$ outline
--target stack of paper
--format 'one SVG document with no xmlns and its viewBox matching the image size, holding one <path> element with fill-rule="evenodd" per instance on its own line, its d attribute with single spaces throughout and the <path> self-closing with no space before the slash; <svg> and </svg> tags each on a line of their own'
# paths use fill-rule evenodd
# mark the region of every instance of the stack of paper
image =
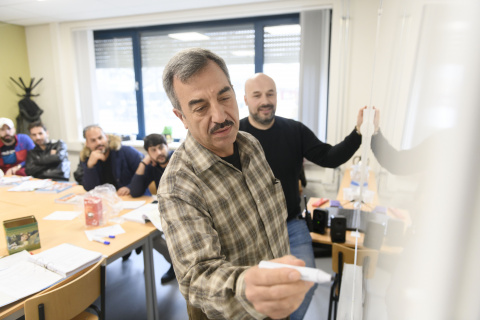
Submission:
<svg viewBox="0 0 480 320">
<path fill-rule="evenodd" d="M 29 181 L 25 181 L 18 185 L 8 190 L 9 191 L 14 191 L 18 192 L 27 191 L 33 191 L 40 188 L 45 188 L 53 184 L 54 183 L 50 180 L 27 180 Z"/>
<path fill-rule="evenodd" d="M 38 188 L 35 190 L 36 192 L 53 193 L 59 193 L 64 191 L 76 185 L 78 183 L 72 182 L 53 182 L 53 183 L 44 187 Z"/>
<path fill-rule="evenodd" d="M 16 184 L 21 182 L 24 181 L 31 179 L 31 176 L 24 177 L 22 176 L 9 176 L 7 177 L 5 176 L 0 178 L 0 186 L 4 186 Z"/>
</svg>

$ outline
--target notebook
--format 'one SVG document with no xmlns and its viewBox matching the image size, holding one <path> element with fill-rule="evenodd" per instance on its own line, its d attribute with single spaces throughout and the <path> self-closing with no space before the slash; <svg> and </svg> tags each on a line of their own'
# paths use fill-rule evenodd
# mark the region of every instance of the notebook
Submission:
<svg viewBox="0 0 480 320">
<path fill-rule="evenodd" d="M 102 257 L 101 253 L 88 250 L 69 244 L 63 244 L 58 246 L 44 251 L 35 255 L 31 255 L 25 250 L 15 254 L 0 259 L 0 307 L 11 303 L 49 287 L 71 275 L 99 261 Z"/>
<path fill-rule="evenodd" d="M 383 213 L 362 211 L 358 214 L 354 214 L 354 209 L 348 209 L 335 207 L 327 208 L 328 212 L 328 227 L 330 227 L 331 219 L 337 216 L 344 216 L 346 219 L 346 229 L 349 230 L 357 230 L 357 229 L 361 232 L 365 232 L 369 221 L 373 221 L 383 223 L 387 223 L 388 217 Z"/>
<path fill-rule="evenodd" d="M 158 209 L 158 202 L 154 201 L 156 202 L 149 203 L 127 213 L 122 216 L 125 220 L 136 222 L 144 224 L 149 221 L 153 222 L 152 223 L 158 230 L 163 231 L 161 224 L 161 220 L 160 215 Z"/>
<path fill-rule="evenodd" d="M 99 261 L 102 257 L 101 253 L 89 250 L 66 243 L 62 244 L 34 255 L 29 256 L 28 260 L 34 263 L 58 274 L 65 278 L 70 276 L 78 272 Z"/>
</svg>

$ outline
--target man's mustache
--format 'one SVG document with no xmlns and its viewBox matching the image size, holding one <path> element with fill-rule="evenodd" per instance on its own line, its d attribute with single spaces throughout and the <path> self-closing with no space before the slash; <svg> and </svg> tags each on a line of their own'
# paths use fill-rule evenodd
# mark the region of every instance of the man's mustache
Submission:
<svg viewBox="0 0 480 320">
<path fill-rule="evenodd" d="M 222 124 L 216 123 L 212 129 L 210 130 L 210 134 L 212 134 L 219 130 L 224 128 L 228 126 L 232 126 L 234 125 L 233 121 L 227 120 L 225 120 Z"/>
</svg>

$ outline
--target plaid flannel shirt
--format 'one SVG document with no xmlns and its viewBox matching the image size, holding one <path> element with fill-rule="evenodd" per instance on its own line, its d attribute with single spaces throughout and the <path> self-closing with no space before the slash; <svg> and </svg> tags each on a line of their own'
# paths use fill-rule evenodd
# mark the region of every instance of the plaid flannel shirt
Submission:
<svg viewBox="0 0 480 320">
<path fill-rule="evenodd" d="M 280 181 L 275 178 L 266 160 L 260 144 L 253 136 L 244 132 L 238 132 L 237 141 L 242 169 L 241 172 L 233 166 L 202 146 L 189 133 L 186 140 L 174 153 L 161 180 L 158 191 L 159 209 L 162 220 L 162 225 L 181 291 L 187 301 L 202 310 L 211 319 L 262 319 L 266 316 L 257 312 L 246 298 L 245 293 L 244 273 L 249 267 L 257 264 L 262 260 L 269 260 L 289 254 L 289 244 L 286 223 L 287 213 L 285 200 Z"/>
</svg>

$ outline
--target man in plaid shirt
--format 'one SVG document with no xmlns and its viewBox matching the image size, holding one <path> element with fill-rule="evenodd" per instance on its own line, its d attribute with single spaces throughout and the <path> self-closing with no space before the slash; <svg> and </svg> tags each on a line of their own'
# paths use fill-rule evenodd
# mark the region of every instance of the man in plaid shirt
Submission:
<svg viewBox="0 0 480 320">
<path fill-rule="evenodd" d="M 190 319 L 243 319 L 286 318 L 299 306 L 312 283 L 302 281 L 298 272 L 289 268 L 275 269 L 258 269 L 258 263 L 262 260 L 271 260 L 287 264 L 303 266 L 304 262 L 289 255 L 288 236 L 286 226 L 286 205 L 280 182 L 274 176 L 266 160 L 259 142 L 249 134 L 238 131 L 239 119 L 237 102 L 225 63 L 222 59 L 208 50 L 195 48 L 178 52 L 165 67 L 163 78 L 164 87 L 174 107 L 174 112 L 188 130 L 187 139 L 174 153 L 161 180 L 158 191 L 159 209 L 162 219 L 162 225 L 181 291 L 185 298 Z"/>
</svg>

